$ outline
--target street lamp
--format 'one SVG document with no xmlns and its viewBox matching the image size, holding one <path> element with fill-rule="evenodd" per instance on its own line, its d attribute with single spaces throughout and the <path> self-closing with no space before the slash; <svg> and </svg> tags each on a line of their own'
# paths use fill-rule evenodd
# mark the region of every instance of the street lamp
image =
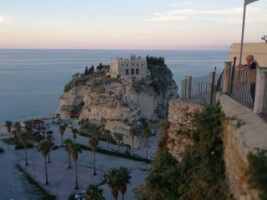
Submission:
<svg viewBox="0 0 267 200">
<path fill-rule="evenodd" d="M 259 1 L 257 0 L 244 0 L 244 4 L 243 15 L 242 32 L 241 38 L 240 53 L 240 58 L 239 63 L 242 63 L 242 59 L 243 45 L 244 33 L 245 19 L 246 9 L 246 5 L 247 5 L 256 1 Z"/>
</svg>

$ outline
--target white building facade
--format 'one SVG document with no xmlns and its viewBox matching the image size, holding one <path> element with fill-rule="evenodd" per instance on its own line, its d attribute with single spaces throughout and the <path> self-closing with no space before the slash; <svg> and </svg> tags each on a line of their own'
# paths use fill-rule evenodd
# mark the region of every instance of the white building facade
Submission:
<svg viewBox="0 0 267 200">
<path fill-rule="evenodd" d="M 138 57 L 137 59 L 135 55 L 130 55 L 129 58 L 118 58 L 113 60 L 112 58 L 110 61 L 110 68 L 109 75 L 111 75 L 113 77 L 118 77 L 118 74 L 121 78 L 125 78 L 127 79 L 133 77 L 135 77 L 140 80 L 141 78 L 146 76 L 150 74 L 148 69 L 147 68 L 147 62 L 145 58 Z"/>
</svg>

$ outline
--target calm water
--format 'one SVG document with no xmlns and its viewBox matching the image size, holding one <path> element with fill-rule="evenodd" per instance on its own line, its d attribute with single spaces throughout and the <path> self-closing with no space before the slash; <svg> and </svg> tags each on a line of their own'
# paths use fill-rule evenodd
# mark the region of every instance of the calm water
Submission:
<svg viewBox="0 0 267 200">
<path fill-rule="evenodd" d="M 176 82 L 179 88 L 182 78 L 187 75 L 198 76 L 208 75 L 217 65 L 217 72 L 221 72 L 224 64 L 223 62 L 228 60 L 228 51 L 154 51 L 140 50 L 136 51 L 120 50 L 6 50 L 0 49 L 0 126 L 7 120 L 17 121 L 34 117 L 46 116 L 55 111 L 59 104 L 59 99 L 66 83 L 71 79 L 72 75 L 77 72 L 84 73 L 85 66 L 98 65 L 99 63 L 108 64 L 111 58 L 122 57 L 128 57 L 129 54 L 135 54 L 142 57 L 147 55 L 154 56 L 161 56 L 165 58 L 165 62 L 172 71 Z"/>
</svg>

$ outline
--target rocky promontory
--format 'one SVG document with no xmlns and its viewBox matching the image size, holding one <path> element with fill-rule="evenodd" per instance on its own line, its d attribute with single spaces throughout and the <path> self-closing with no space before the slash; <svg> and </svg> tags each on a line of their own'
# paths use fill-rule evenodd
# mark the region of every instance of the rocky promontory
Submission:
<svg viewBox="0 0 267 200">
<path fill-rule="evenodd" d="M 60 105 L 56 112 L 56 113 L 60 114 L 61 118 L 76 117 L 80 119 L 88 119 L 89 123 L 94 123 L 99 125 L 104 123 L 104 128 L 110 130 L 112 133 L 117 132 L 124 134 L 128 134 L 131 127 L 141 127 L 142 125 L 141 121 L 146 120 L 147 122 L 156 123 L 167 117 L 168 111 L 168 102 L 178 97 L 176 84 L 172 77 L 172 73 L 165 63 L 163 58 L 146 57 L 148 74 L 141 78 L 132 75 L 128 77 L 118 75 L 115 77 L 110 74 L 110 66 L 100 64 L 95 71 L 92 66 L 88 71 L 87 67 L 84 74 L 78 74 L 74 75 L 72 80 L 65 86 L 63 94 L 60 98 Z"/>
</svg>

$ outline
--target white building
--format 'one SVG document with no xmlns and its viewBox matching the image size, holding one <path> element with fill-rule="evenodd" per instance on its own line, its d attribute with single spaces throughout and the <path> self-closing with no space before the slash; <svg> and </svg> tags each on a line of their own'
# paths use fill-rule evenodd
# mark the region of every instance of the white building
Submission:
<svg viewBox="0 0 267 200">
<path fill-rule="evenodd" d="M 112 58 L 110 61 L 110 70 L 109 75 L 113 76 L 111 77 L 117 77 L 119 74 L 121 78 L 127 78 L 136 77 L 137 79 L 141 79 L 141 78 L 146 76 L 150 74 L 149 70 L 147 68 L 147 62 L 145 58 L 138 57 L 137 59 L 135 55 L 130 55 L 129 58 L 118 58 L 114 60 Z"/>
</svg>

